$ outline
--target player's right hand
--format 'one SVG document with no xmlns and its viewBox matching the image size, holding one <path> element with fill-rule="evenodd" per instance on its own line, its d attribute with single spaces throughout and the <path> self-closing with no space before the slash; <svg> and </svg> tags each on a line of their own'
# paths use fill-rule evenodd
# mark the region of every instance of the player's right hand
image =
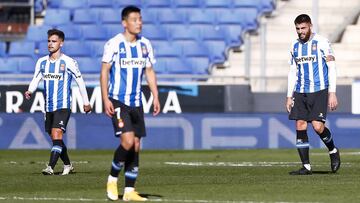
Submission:
<svg viewBox="0 0 360 203">
<path fill-rule="evenodd" d="M 90 104 L 88 105 L 84 105 L 84 107 L 83 108 L 85 113 L 90 113 L 92 109 Z"/>
<path fill-rule="evenodd" d="M 24 94 L 26 99 L 29 100 L 31 98 L 32 92 L 28 91 L 27 90 Z"/>
<path fill-rule="evenodd" d="M 105 99 L 104 102 L 104 110 L 106 115 L 110 117 L 111 117 L 113 116 L 115 111 L 114 110 L 113 104 L 112 103 L 109 99 Z"/>
<path fill-rule="evenodd" d="M 291 109 L 293 105 L 293 101 L 292 97 L 287 97 L 285 106 L 288 113 L 290 113 Z"/>
</svg>

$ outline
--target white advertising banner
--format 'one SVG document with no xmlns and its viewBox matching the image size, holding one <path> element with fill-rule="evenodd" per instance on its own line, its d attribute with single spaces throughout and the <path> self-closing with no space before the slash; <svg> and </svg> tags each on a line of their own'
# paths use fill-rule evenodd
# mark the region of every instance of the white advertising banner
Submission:
<svg viewBox="0 0 360 203">
<path fill-rule="evenodd" d="M 351 95 L 352 99 L 351 106 L 352 104 L 351 110 L 352 108 L 352 114 L 360 114 L 360 80 L 356 80 L 358 81 L 354 81 L 352 85 L 352 93 Z"/>
</svg>

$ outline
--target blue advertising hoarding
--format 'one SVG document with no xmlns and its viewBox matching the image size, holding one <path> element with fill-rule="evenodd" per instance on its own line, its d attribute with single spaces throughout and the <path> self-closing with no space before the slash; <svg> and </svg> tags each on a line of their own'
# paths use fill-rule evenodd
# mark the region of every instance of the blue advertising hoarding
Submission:
<svg viewBox="0 0 360 203">
<path fill-rule="evenodd" d="M 143 149 L 241 149 L 245 148 L 249 149 L 254 148 L 295 148 L 295 125 L 293 121 L 289 121 L 285 113 L 265 114 L 219 113 L 184 113 L 182 114 L 162 114 L 156 117 L 146 114 L 147 137 L 143 139 L 142 145 Z M 50 139 L 44 131 L 43 113 L 31 113 L 12 114 L 0 113 L 0 149 L 49 149 L 51 145 Z M 90 114 L 88 115 L 76 113 L 71 116 L 64 139 L 68 147 L 74 149 L 113 149 L 118 145 L 119 140 L 113 136 L 113 131 L 110 119 L 103 114 Z M 331 113 L 328 118 L 326 125 L 331 129 L 337 146 L 341 148 L 360 148 L 360 116 L 351 114 Z M 320 148 L 325 147 L 309 125 L 309 131 L 310 143 L 312 148 Z"/>
</svg>

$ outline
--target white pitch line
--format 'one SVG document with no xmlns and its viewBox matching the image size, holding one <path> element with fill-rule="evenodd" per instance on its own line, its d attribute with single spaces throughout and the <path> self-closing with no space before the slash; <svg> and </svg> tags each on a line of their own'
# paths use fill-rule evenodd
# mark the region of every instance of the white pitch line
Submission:
<svg viewBox="0 0 360 203">
<path fill-rule="evenodd" d="M 88 164 L 91 162 L 87 161 L 72 161 L 72 163 L 77 164 Z M 8 161 L 4 163 L 9 164 L 17 164 L 24 163 L 24 162 Z M 44 165 L 45 163 L 45 165 L 49 162 L 40 161 L 42 162 L 34 162 L 35 164 L 39 164 Z M 26 163 L 28 163 L 27 161 Z"/>
<path fill-rule="evenodd" d="M 98 199 L 80 198 L 58 198 L 40 197 L 21 197 L 15 196 L 13 197 L 0 197 L 0 200 L 14 200 L 31 201 L 66 201 L 83 202 L 90 202 L 109 201 L 106 199 Z"/>
<path fill-rule="evenodd" d="M 37 197 L 21 197 L 15 196 L 13 197 L 0 197 L 0 200 L 10 200 L 31 201 L 64 201 L 85 202 L 90 202 L 109 201 L 106 199 L 100 199 L 80 198 L 57 198 Z M 148 201 L 153 202 L 175 202 L 196 203 L 265 203 L 262 201 L 229 201 L 223 200 L 225 201 L 217 200 L 203 200 L 177 199 L 148 199 Z M 277 203 L 311 203 L 309 202 L 276 202 Z M 269 201 L 265 201 L 268 203 L 276 203 Z M 320 202 L 310 202 L 312 203 L 318 203 Z"/>
<path fill-rule="evenodd" d="M 302 163 L 300 162 L 165 162 L 163 163 L 167 165 L 182 166 L 191 166 L 200 167 L 204 166 L 223 167 L 288 167 L 297 166 Z M 319 166 L 328 165 L 328 163 L 324 163 L 324 164 L 319 163 L 317 164 L 313 164 L 313 166 Z M 353 165 L 350 163 L 342 163 L 342 165 Z"/>
<path fill-rule="evenodd" d="M 360 152 L 341 152 L 340 150 L 340 155 L 360 155 Z M 310 153 L 310 155 L 324 155 L 328 156 L 330 154 L 323 152 L 325 153 Z"/>
<path fill-rule="evenodd" d="M 221 166 L 240 167 L 255 167 L 259 166 L 263 167 L 280 166 L 295 166 L 300 164 L 300 162 L 164 162 L 165 164 L 170 165 L 192 166 Z"/>
</svg>

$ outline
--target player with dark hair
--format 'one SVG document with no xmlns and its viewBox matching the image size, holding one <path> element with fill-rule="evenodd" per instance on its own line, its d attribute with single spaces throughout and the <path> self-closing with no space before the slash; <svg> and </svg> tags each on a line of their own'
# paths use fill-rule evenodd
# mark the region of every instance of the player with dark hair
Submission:
<svg viewBox="0 0 360 203">
<path fill-rule="evenodd" d="M 144 72 L 153 97 L 154 116 L 160 112 L 160 105 L 158 95 L 156 76 L 154 69 L 152 67 L 155 62 L 153 51 L 150 41 L 144 37 L 140 35 L 142 28 L 142 20 L 140 8 L 133 6 L 127 6 L 122 11 L 122 26 L 125 28 L 123 33 L 120 33 L 112 38 L 105 44 L 100 78 L 101 89 L 105 112 L 112 120 L 115 136 L 120 138 L 120 143 L 114 154 L 110 172 L 107 183 L 107 197 L 111 200 L 118 200 L 118 193 L 117 182 L 120 171 L 124 168 L 125 176 L 125 186 L 123 198 L 124 201 L 146 201 L 147 199 L 139 195 L 134 189 L 136 180 L 138 174 L 140 143 L 140 139 L 146 135 L 145 128 L 143 107 L 141 101 L 141 92 L 142 76 Z"/>
<path fill-rule="evenodd" d="M 331 162 L 331 169 L 334 173 L 340 168 L 340 158 L 339 149 L 335 147 L 333 137 L 330 131 L 325 125 L 326 117 L 328 108 L 332 111 L 336 109 L 338 104 L 336 93 L 336 69 L 334 53 L 328 40 L 316 33 L 312 32 L 312 27 L 311 18 L 305 14 L 298 15 L 294 22 L 297 34 L 299 38 L 293 42 L 290 49 L 290 70 L 288 76 L 288 89 L 286 103 L 286 108 L 289 113 L 289 120 L 296 120 L 296 144 L 303 167 L 298 170 L 290 172 L 291 175 L 308 175 L 312 174 L 309 156 L 309 144 L 307 132 L 308 123 L 311 123 L 312 127 L 322 140 L 328 149 Z"/>
<path fill-rule="evenodd" d="M 39 81 L 44 79 L 45 113 L 45 131 L 51 136 L 53 144 L 48 165 L 42 172 L 45 175 L 50 175 L 54 174 L 54 168 L 59 157 L 60 157 L 64 164 L 62 175 L 66 175 L 74 170 L 69 158 L 66 145 L 63 141 L 63 134 L 65 133 L 67 124 L 71 113 L 71 86 L 72 78 L 74 78 L 79 86 L 84 104 L 83 108 L 84 112 L 91 112 L 91 107 L 88 98 L 84 81 L 80 72 L 76 61 L 61 52 L 61 48 L 64 44 L 65 36 L 62 31 L 55 29 L 51 29 L 47 31 L 48 37 L 48 47 L 49 55 L 42 57 L 37 61 L 33 78 L 25 94 L 26 99 L 30 100 L 32 93 L 37 89 Z"/>
</svg>

